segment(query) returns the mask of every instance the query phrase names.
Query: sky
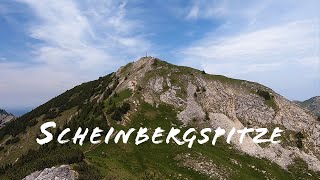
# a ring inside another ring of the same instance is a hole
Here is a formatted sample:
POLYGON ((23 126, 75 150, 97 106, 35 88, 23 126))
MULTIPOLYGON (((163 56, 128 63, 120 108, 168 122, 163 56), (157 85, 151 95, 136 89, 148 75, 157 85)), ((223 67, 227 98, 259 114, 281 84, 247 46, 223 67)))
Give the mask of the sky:
POLYGON ((320 14, 318 10, 320 6, 320 1, 314 0, 305 1, 291 0, 187 0, 156 0, 152 1, 134 0, 126 1, 100 0, 0 0, 0 107, 17 114, 30 110, 44 103, 52 98, 81 83, 92 80, 117 70, 121 66, 138 59, 146 54, 160 58, 174 64, 189 66, 200 69, 212 74, 220 74, 235 78, 258 82, 267 86, 291 100, 304 100, 320 94, 320 14))

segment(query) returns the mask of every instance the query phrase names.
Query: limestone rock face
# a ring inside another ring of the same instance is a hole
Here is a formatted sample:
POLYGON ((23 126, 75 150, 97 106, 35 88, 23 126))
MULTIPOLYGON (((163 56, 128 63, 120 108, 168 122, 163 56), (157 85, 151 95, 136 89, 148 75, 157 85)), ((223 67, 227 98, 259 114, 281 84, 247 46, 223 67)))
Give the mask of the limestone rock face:
POLYGON ((309 168, 320 172, 320 123, 314 115, 295 103, 288 100, 275 92, 271 89, 257 83, 233 79, 217 75, 209 75, 195 69, 173 65, 152 57, 145 57, 122 68, 117 71, 116 76, 121 82, 117 88, 118 92, 126 88, 132 89, 134 93, 141 94, 142 100, 156 106, 162 103, 172 105, 177 112, 177 118, 186 125, 191 124, 199 127, 208 126, 212 128, 222 127, 228 130, 232 128, 255 127, 253 128, 265 127, 271 130, 277 127, 286 131, 285 142, 280 144, 271 144, 263 147, 257 144, 253 144, 249 137, 241 144, 234 144, 237 149, 252 156, 271 160, 285 169, 297 158, 303 159, 308 164, 309 168), (303 143, 302 147, 297 147, 296 142, 296 133, 303 133, 303 139, 298 139, 303 143))
POLYGON ((47 168, 41 171, 37 171, 25 177, 23 180, 75 180, 76 178, 76 172, 70 169, 72 168, 68 165, 62 165, 58 167, 55 167, 47 168))
POLYGON ((5 125, 5 123, 6 123, 16 118, 15 117, 15 116, 9 113, 4 110, 0 109, 0 127, 5 125))

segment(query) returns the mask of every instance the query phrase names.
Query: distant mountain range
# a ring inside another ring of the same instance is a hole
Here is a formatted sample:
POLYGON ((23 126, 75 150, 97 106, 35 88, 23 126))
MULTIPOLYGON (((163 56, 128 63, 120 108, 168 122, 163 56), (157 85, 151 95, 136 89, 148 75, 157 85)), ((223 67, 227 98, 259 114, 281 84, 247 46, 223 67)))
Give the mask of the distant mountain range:
POLYGON ((15 119, 15 116, 13 114, 9 113, 2 109, 0 109, 0 127, 4 126, 4 124, 5 124, 14 119, 15 119))
POLYGON ((307 100, 300 102, 302 101, 295 101, 296 103, 305 108, 309 110, 319 117, 320 115, 320 96, 316 96, 316 97, 311 98, 307 100))

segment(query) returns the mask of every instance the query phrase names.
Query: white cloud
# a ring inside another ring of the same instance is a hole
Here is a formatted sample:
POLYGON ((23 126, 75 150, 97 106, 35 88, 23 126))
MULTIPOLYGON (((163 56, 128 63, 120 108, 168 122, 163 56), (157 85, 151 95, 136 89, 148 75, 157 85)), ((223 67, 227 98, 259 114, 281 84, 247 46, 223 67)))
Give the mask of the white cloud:
POLYGON ((215 68, 217 72, 213 72, 213 70, 207 69, 209 72, 216 73, 220 73, 219 70, 228 71, 227 75, 231 73, 234 75, 241 73, 244 71, 234 71, 229 68, 221 68, 223 64, 229 67, 231 66, 238 67, 240 65, 246 69, 245 72, 251 72, 264 70, 268 69, 269 70, 280 67, 279 65, 275 66, 267 66, 264 64, 279 64, 286 65, 293 63, 301 62, 302 57, 304 60, 304 64, 316 63, 316 51, 318 46, 316 43, 315 39, 318 29, 315 28, 316 21, 304 21, 292 22, 282 25, 237 35, 217 38, 214 36, 209 35, 201 40, 181 50, 180 53, 184 58, 190 61, 193 59, 200 60, 203 67, 208 67, 219 66, 220 68, 215 68), (259 66, 260 63, 264 66, 259 66), (266 69, 261 68, 266 67, 266 69))
POLYGON ((253 1, 251 0, 243 2, 243 1, 218 0, 192 0, 190 6, 186 8, 186 14, 185 12, 186 19, 207 19, 228 18, 230 21, 230 18, 239 18, 239 14, 243 19, 244 20, 253 16, 257 14, 263 10, 266 5, 270 3, 269 1, 253 1))
POLYGON ((48 0, 17 0, 18 2, 26 5, 30 8, 36 19, 33 19, 29 25, 27 32, 30 37, 37 40, 37 43, 32 43, 30 50, 32 59, 21 62, 7 60, 0 63, 0 71, 2 77, 0 81, 1 86, 0 91, 2 102, 5 102, 7 107, 32 106, 36 106, 48 100, 54 96, 82 82, 97 78, 110 72, 126 62, 130 61, 144 54, 152 45, 140 35, 143 30, 138 22, 129 18, 126 11, 127 5, 126 1, 120 2, 104 0, 98 1, 92 1, 86 0, 82 1, 48 0))
POLYGON ((100 64, 105 65, 109 64, 114 58, 119 57, 119 49, 124 55, 137 56, 136 52, 130 50, 130 48, 140 49, 142 51, 150 47, 149 43, 135 34, 129 31, 137 26, 126 18, 126 2, 118 3, 113 3, 105 1, 89 1, 83 4, 77 3, 74 1, 65 1, 61 0, 53 1, 21 0, 21 2, 27 3, 37 15, 39 19, 35 24, 31 26, 30 35, 34 38, 44 42, 40 46, 35 49, 35 54, 39 61, 43 61, 51 65, 58 65, 70 61, 73 65, 78 64, 82 67, 92 68, 100 64), (97 9, 102 7, 106 8, 106 10, 97 9), (121 42, 131 42, 125 44, 121 42))
POLYGON ((199 8, 198 4, 195 3, 191 8, 186 18, 189 19, 194 19, 198 18, 199 12, 199 8))
POLYGON ((203 35, 203 37, 192 43, 177 51, 181 64, 187 65, 203 69, 210 73, 227 75, 232 77, 256 81, 269 86, 289 98, 302 100, 320 94, 320 80, 320 25, 319 12, 316 8, 320 5, 319 1, 263 1, 234 1, 224 0, 212 1, 208 0, 202 1, 198 1, 194 0, 185 13, 185 19, 189 20, 204 19, 215 22, 221 22, 220 26, 215 28, 203 35), (193 13, 194 9, 197 9, 197 13, 193 13), (301 92, 296 92, 298 88, 301 92))

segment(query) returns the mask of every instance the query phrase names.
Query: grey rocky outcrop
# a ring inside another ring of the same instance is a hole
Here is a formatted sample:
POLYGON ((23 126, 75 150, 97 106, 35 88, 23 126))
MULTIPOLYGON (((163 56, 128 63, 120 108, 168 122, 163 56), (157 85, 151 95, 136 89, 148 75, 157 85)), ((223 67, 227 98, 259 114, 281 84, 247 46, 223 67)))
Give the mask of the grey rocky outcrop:
POLYGON ((5 125, 6 123, 10 122, 10 121, 15 119, 15 116, 10 113, 9 113, 2 109, 0 109, 0 127, 5 125))
POLYGON ((77 176, 76 172, 74 170, 73 171, 69 165, 62 165, 58 167, 55 167, 47 168, 41 171, 37 171, 25 177, 23 180, 75 180, 77 176))

